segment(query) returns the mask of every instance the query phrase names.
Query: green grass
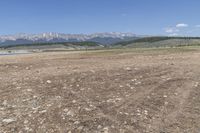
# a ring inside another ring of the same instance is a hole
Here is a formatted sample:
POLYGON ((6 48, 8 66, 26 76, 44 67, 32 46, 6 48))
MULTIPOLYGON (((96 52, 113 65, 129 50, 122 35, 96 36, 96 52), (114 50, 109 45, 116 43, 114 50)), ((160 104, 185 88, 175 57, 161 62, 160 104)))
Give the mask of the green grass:
POLYGON ((150 55, 154 55, 158 54, 162 55, 163 54, 167 54, 180 53, 191 52, 200 51, 200 47, 192 46, 184 46, 186 47, 181 47, 169 48, 171 47, 163 48, 124 48, 112 49, 96 50, 87 51, 83 53, 80 54, 89 55, 109 55, 126 54, 130 53, 133 54, 137 54, 150 55))

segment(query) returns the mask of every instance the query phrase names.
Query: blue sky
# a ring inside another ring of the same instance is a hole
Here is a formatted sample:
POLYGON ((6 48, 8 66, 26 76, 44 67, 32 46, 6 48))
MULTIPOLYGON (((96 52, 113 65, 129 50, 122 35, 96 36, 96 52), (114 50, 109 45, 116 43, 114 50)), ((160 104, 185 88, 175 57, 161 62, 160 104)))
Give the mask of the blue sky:
POLYGON ((70 33, 84 33, 107 32, 131 32, 142 35, 181 35, 200 36, 200 18, 199 16, 200 10, 199 6, 200 2, 199 0, 0 0, 0 34, 31 33, 51 32, 70 33))

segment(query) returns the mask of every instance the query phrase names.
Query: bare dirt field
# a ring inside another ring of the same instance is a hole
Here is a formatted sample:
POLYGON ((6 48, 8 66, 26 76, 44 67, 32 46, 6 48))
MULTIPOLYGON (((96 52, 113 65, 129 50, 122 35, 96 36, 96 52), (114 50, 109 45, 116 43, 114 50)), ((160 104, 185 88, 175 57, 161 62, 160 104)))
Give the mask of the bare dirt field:
POLYGON ((35 54, 4 56, 0 56, 0 133, 149 133, 200 133, 200 50, 184 49, 161 49, 139 50, 120 50, 80 52, 54 52, 35 54))

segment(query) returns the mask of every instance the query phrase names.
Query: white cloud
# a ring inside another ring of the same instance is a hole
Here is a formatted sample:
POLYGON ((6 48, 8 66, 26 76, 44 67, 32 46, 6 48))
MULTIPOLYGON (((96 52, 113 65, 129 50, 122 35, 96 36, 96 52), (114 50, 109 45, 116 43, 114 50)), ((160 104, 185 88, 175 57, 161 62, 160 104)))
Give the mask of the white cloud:
POLYGON ((173 34, 169 34, 169 36, 178 36, 178 34, 176 33, 171 33, 173 34))
POLYGON ((165 28, 165 32, 168 33, 173 33, 178 32, 180 31, 176 28, 172 27, 167 27, 169 28, 165 28))
POLYGON ((180 23, 176 25, 176 28, 183 28, 188 27, 188 24, 182 23, 180 23))

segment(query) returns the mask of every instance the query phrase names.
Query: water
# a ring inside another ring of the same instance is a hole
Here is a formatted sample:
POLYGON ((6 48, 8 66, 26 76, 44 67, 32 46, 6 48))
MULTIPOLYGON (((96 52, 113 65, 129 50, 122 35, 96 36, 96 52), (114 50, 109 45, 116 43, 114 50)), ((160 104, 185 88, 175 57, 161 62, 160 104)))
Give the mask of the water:
POLYGON ((13 51, 0 51, 0 56, 13 55, 25 54, 29 54, 32 52, 25 50, 17 50, 13 51))

